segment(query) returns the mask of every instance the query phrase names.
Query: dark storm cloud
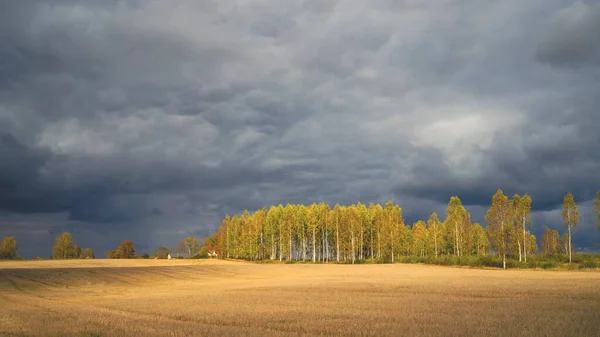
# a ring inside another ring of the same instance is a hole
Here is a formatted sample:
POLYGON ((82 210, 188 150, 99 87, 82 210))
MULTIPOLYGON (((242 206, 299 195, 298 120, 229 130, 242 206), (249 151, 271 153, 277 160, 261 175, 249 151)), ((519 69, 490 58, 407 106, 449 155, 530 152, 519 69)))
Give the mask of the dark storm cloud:
POLYGON ((578 2, 559 12, 552 22, 545 38, 539 45, 536 56, 543 62, 556 66, 576 67, 585 66, 600 66, 600 37, 598 33, 600 30, 600 5, 596 4, 590 4, 588 5, 583 2, 578 2))
POLYGON ((538 0, 470 4, 456 0, 440 3, 383 1, 257 2, 185 1, 6 1, 0 5, 0 184, 1 234, 15 232, 42 242, 61 230, 70 230, 101 251, 114 247, 123 236, 132 237, 147 247, 173 243, 184 235, 214 232, 223 215, 289 202, 366 203, 393 199, 401 204, 408 222, 428 217, 431 211, 443 214, 448 197, 458 194, 479 220, 497 187, 509 194, 530 192, 540 225, 560 222, 554 210, 569 190, 582 202, 589 200, 599 185, 600 154, 597 150, 599 92, 597 28, 599 8, 593 3, 538 0))

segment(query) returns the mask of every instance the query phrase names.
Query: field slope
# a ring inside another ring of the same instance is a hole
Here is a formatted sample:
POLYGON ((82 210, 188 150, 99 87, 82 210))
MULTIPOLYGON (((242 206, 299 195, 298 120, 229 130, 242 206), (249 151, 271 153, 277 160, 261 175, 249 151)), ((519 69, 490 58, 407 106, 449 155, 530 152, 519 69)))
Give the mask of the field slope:
POLYGON ((73 260, 69 261, 43 261, 9 262, 0 264, 0 336, 163 336, 254 335, 259 336, 296 335, 359 335, 462 336, 466 335, 493 336, 527 335, 532 336, 600 336, 600 272, 568 272, 483 270, 415 265, 271 265, 209 260, 200 261, 166 260, 73 260))

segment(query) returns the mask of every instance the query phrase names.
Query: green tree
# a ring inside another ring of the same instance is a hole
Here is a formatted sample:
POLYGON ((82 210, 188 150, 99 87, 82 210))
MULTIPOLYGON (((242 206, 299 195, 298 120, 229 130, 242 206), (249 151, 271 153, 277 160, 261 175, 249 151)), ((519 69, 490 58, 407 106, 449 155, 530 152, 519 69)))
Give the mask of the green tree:
POLYGON ((166 259, 171 252, 171 251, 168 247, 164 246, 160 246, 153 252, 152 257, 154 257, 160 259, 166 259))
MULTIPOLYGON (((383 210, 383 216, 385 232, 387 236, 387 241, 392 263, 396 262, 395 261, 395 256, 400 250, 401 242, 404 230, 404 223, 402 215, 402 209, 398 205, 394 205, 391 200, 386 202, 385 206, 383 210)), ((410 230, 407 232, 410 233, 410 230)))
POLYGON ((185 239, 184 239, 177 241, 175 248, 175 254, 176 252, 178 257, 182 255, 180 254, 184 254, 188 252, 188 248, 187 248, 185 239))
POLYGON ((75 258, 79 258, 81 257, 81 253, 82 249, 77 245, 75 245, 73 246, 73 250, 72 257, 75 258))
POLYGON ((72 236, 69 232, 65 232, 57 236, 53 249, 52 255, 53 259, 67 259, 73 257, 73 252, 74 254, 73 248, 74 248, 72 236))
POLYGON ((445 220, 446 228, 452 233, 453 239, 453 248, 455 256, 461 256, 461 247, 463 246, 463 242, 464 230, 467 213, 459 197, 453 195, 450 199, 447 209, 447 215, 445 220))
POLYGON ((307 215, 307 208, 303 205, 297 205, 296 208, 295 218, 296 220, 294 230, 298 239, 297 242, 301 243, 301 253, 298 255, 301 256, 303 261, 307 260, 306 259, 307 245, 306 246, 307 239, 306 241, 307 233, 307 224, 308 220, 307 215))
POLYGON ((126 259, 133 259, 135 256, 135 247, 132 241, 130 240, 124 240, 117 249, 117 258, 126 259))
POLYGON ((355 205, 351 205, 346 209, 347 217, 347 226, 348 232, 350 239, 350 244, 351 256, 352 264, 355 264, 358 242, 359 235, 362 228, 362 215, 359 210, 355 205))
POLYGON ((277 259, 277 253, 279 233, 279 220, 281 216, 278 208, 274 206, 271 206, 267 214, 266 219, 265 231, 266 239, 267 243, 270 248, 270 259, 273 260, 277 259))
POLYGON ((557 254, 559 245, 559 235, 558 231, 554 230, 550 230, 548 227, 544 232, 541 241, 543 255, 552 256, 557 254))
POLYGON ((490 247, 490 243, 484 229, 482 228, 480 224, 476 223, 473 226, 473 238, 475 249, 475 255, 480 256, 487 255, 489 251, 490 247))
POLYGON ((572 261, 572 250, 573 252, 572 243, 572 235, 574 234, 576 227, 579 223, 580 219, 580 213, 574 199, 573 195, 570 191, 564 198, 563 203, 563 210, 561 213, 564 219, 564 225, 567 229, 568 241, 568 247, 569 263, 573 262, 572 261))
POLYGON ((537 240, 534 234, 528 233, 527 238, 527 252, 533 254, 537 252, 538 250, 537 240))
MULTIPOLYGON (((527 253, 528 249, 527 247, 529 234, 526 228, 531 225, 531 205, 532 201, 531 197, 527 193, 523 196, 515 195, 513 198, 514 208, 514 218, 516 222, 517 233, 519 237, 518 241, 522 243, 522 251, 525 263, 527 261, 527 253)), ((519 245, 519 261, 521 261, 521 245, 519 245)))
POLYGON ((285 253, 286 257, 288 261, 292 260, 293 256, 293 244, 294 230, 296 222, 296 217, 295 206, 291 204, 287 204, 284 209, 282 218, 283 222, 282 230, 281 231, 284 236, 283 240, 285 240, 286 244, 282 246, 283 250, 281 253, 285 253))
POLYGON ((93 250, 90 248, 85 248, 81 249, 81 258, 88 259, 86 258, 92 259, 96 258, 95 257, 93 250))
POLYGON ((116 250, 110 250, 106 251, 106 258, 109 259, 118 259, 120 257, 119 254, 118 250, 114 249, 116 250))
POLYGON ((340 260, 340 230, 342 227, 343 210, 342 207, 338 204, 336 204, 331 212, 332 212, 332 217, 335 229, 336 245, 336 260, 339 264, 340 260))
POLYGON ((318 204, 314 203, 309 206, 307 210, 307 223, 308 227, 307 229, 310 235, 312 235, 312 239, 311 243, 312 249, 312 257, 313 263, 316 263, 317 253, 317 232, 320 228, 323 221, 321 217, 322 213, 318 204))
POLYGON ((378 259, 382 259, 382 251, 381 247, 383 238, 382 239, 383 227, 383 208, 379 203, 369 208, 370 217, 372 220, 373 225, 373 229, 375 233, 375 238, 377 249, 377 253, 376 255, 378 259))
POLYGON ((199 242, 200 242, 199 238, 196 238, 189 236, 185 238, 185 245, 188 251, 189 257, 193 256, 192 255, 192 253, 196 253, 199 249, 199 242))
POLYGON ((436 213, 432 213, 427 223, 430 233, 430 237, 431 237, 433 241, 434 252, 436 259, 438 256, 438 239, 440 231, 439 230, 440 225, 440 221, 436 213))
POLYGON ((413 248, 412 250, 415 255, 426 256, 427 252, 427 248, 428 234, 427 227, 425 221, 420 220, 413 224, 412 230, 413 248))
POLYGON ((507 249, 510 243, 510 233, 512 232, 511 223, 511 209, 508 197, 503 194, 502 190, 499 189, 493 196, 491 205, 485 216, 487 227, 493 248, 498 255, 502 256, 503 260, 503 268, 506 269, 506 261, 507 249))
POLYGON ((4 237, 2 241, 2 245, 0 248, 0 259, 11 259, 11 260, 16 258, 17 244, 17 240, 13 237, 4 237))

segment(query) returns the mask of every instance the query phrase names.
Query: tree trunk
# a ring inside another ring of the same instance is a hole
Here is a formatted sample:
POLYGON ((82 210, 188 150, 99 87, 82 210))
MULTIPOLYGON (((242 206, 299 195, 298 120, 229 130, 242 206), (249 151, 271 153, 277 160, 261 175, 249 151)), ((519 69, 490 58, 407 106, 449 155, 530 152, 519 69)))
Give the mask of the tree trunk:
POLYGON ((458 226, 456 223, 455 228, 455 254, 456 256, 460 256, 459 248, 458 243, 458 226))
POLYGON ((522 253, 521 244, 520 240, 517 240, 518 245, 519 257, 519 262, 522 262, 522 253))
POLYGON ((378 258, 381 258, 381 243, 380 234, 378 231, 377 235, 378 243, 378 258))
POLYGON ((329 249, 327 233, 327 222, 325 222, 325 230, 323 234, 324 240, 324 258, 323 256, 324 262, 328 263, 329 259, 329 249))
POLYGON ((336 257, 338 264, 340 261, 340 252, 339 235, 339 225, 338 223, 336 230, 336 247, 337 245, 336 257))
POLYGON ((373 235, 373 231, 371 228, 370 235, 370 248, 371 248, 370 250, 371 256, 369 257, 373 258, 374 256, 374 248, 373 235))
POLYGON ((526 225, 525 217, 523 217, 523 245, 524 261, 527 262, 527 257, 526 241, 526 236, 525 223, 526 225))
POLYGON ((284 244, 283 235, 281 235, 282 230, 280 229, 279 249, 279 258, 280 262, 282 261, 283 257, 283 246, 284 244))
POLYGON ((434 240, 435 254, 436 258, 438 257, 437 242, 437 226, 434 221, 434 240))
POLYGON ((505 236, 503 222, 501 225, 502 241, 502 245, 503 263, 503 269, 506 269, 506 253, 505 240, 505 236))
POLYGON ((307 260, 306 259, 306 238, 304 234, 303 236, 303 261, 307 260))
POLYGON ((352 233, 351 241, 352 249, 352 264, 355 264, 355 240, 354 233, 352 233))
POLYGON ((274 260, 275 259, 275 255, 276 245, 274 239, 274 233, 272 233, 272 243, 271 256, 271 260, 274 260))
POLYGON ((569 254, 569 263, 573 262, 572 261, 572 254, 571 231, 571 226, 572 225, 568 224, 568 232, 569 240, 568 244, 569 254))
POLYGON ((290 232, 289 241, 289 245, 288 260, 289 262, 292 258, 292 235, 290 232))
POLYGON ((360 246, 360 252, 359 257, 362 261, 363 257, 363 248, 364 244, 363 243, 364 231, 361 231, 360 246))
POLYGON ((390 233, 391 237, 391 247, 392 263, 394 263, 394 241, 393 232, 390 233))
POLYGON ((316 263, 316 227, 314 227, 313 230, 313 263, 316 263))

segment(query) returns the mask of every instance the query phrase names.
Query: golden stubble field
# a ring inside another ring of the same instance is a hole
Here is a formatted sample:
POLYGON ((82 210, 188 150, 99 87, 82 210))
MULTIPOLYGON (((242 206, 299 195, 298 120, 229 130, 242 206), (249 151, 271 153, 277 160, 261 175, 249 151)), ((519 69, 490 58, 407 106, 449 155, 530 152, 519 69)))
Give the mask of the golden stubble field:
POLYGON ((416 265, 278 265, 209 260, 73 260, 65 261, 0 262, 0 336, 219 336, 340 335, 479 336, 600 336, 600 272, 519 271, 485 270, 416 265))

